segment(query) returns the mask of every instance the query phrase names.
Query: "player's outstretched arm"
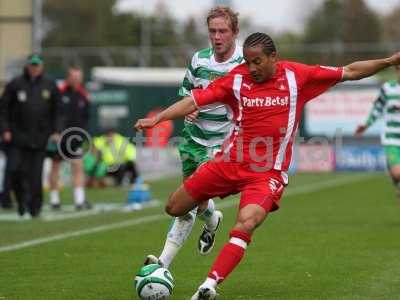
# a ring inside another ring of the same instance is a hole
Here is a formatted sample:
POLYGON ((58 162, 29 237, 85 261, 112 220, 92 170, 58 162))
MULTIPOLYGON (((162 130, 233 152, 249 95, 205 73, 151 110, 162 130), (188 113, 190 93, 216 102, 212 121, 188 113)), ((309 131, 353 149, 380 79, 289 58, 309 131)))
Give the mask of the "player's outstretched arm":
POLYGON ((355 130, 354 136, 359 137, 361 137, 366 130, 367 130, 368 126, 369 125, 363 124, 361 124, 356 128, 356 132, 355 130))
POLYGON ((176 119, 180 117, 183 117, 193 112, 197 109, 193 99, 190 97, 184 97, 183 99, 175 103, 164 110, 159 114, 153 118, 139 119, 134 126, 136 130, 141 130, 146 128, 150 128, 154 126, 163 121, 176 119))
POLYGON ((351 80, 358 80, 367 77, 371 76, 382 70, 391 66, 400 65, 400 52, 397 53, 387 58, 373 60, 361 61, 354 62, 344 67, 344 73, 342 81, 351 80))

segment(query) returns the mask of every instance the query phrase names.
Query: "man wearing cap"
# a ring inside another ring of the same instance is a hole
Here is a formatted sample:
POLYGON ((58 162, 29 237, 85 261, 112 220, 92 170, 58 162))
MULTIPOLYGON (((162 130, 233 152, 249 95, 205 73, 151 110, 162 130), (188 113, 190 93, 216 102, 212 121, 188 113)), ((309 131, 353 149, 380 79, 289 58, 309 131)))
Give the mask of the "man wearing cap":
POLYGON ((42 170, 47 142, 50 136, 54 139, 60 138, 58 134, 63 125, 62 115, 60 109, 60 94, 55 82, 43 75, 43 57, 38 54, 33 54, 28 57, 23 74, 12 79, 6 86, 0 101, 0 132, 2 139, 6 144, 7 163, 6 168, 6 176, 10 188, 14 191, 18 205, 19 216, 23 216, 27 210, 32 217, 38 217, 40 213, 43 199, 42 190, 42 170))

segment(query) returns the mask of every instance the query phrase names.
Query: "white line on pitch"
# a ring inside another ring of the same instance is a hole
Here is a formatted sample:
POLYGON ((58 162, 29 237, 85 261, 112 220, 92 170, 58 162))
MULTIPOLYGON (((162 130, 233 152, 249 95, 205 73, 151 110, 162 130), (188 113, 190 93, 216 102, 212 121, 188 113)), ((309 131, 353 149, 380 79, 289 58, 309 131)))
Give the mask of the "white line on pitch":
POLYGON ((154 215, 138 218, 137 219, 103 225, 92 228, 80 230, 72 232, 68 232, 63 234, 59 234, 47 237, 31 240, 30 240, 12 245, 0 247, 0 253, 3 252, 11 251, 38 245, 43 244, 54 241, 61 240, 68 238, 86 235, 94 233, 123 228, 139 224, 160 220, 165 218, 168 216, 161 214, 157 215, 154 215))
MULTIPOLYGON (((13 251, 43 244, 55 241, 62 240, 73 237, 78 237, 90 234, 128 227, 131 226, 157 221, 169 218, 169 216, 164 214, 156 214, 158 215, 153 215, 125 221, 95 227, 51 236, 27 241, 11 245, 0 247, 0 253, 13 251)), ((364 180, 373 176, 370 174, 363 175, 358 175, 347 178, 340 178, 318 182, 292 189, 285 193, 284 197, 288 197, 315 192, 329 188, 364 180)), ((226 208, 235 206, 239 203, 237 199, 223 201, 221 204, 217 205, 218 208, 226 208)))

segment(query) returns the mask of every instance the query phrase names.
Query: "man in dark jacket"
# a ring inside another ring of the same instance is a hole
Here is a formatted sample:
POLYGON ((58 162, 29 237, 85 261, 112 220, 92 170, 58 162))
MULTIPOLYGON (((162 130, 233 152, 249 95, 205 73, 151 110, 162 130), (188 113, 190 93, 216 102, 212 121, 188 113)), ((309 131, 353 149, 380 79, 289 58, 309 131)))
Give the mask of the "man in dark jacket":
POLYGON ((63 123, 59 108, 60 96, 56 83, 43 75, 43 58, 37 54, 33 54, 28 57, 23 74, 11 80, 6 86, 0 101, 0 132, 7 147, 6 153, 7 157, 6 173, 11 188, 15 193, 18 204, 18 213, 23 216, 27 209, 32 217, 37 217, 40 213, 43 199, 42 190, 42 171, 47 141, 51 135, 53 139, 57 139, 63 123))

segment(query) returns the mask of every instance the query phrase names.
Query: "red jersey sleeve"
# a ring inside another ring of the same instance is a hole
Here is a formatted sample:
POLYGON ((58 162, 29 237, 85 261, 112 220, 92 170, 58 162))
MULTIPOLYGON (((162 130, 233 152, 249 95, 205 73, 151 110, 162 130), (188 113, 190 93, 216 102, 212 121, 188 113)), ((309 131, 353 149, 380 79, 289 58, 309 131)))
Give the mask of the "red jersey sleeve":
POLYGON ((305 77, 305 81, 300 91, 301 95, 305 102, 307 102, 315 98, 323 93, 338 83, 342 80, 344 71, 343 67, 339 67, 319 66, 320 65, 312 66, 302 65, 303 70, 306 75, 305 77))
POLYGON ((191 94, 193 99, 197 107, 205 106, 217 102, 222 102, 228 105, 232 95, 232 77, 228 75, 218 79, 214 81, 205 89, 195 89, 191 90, 191 94))

